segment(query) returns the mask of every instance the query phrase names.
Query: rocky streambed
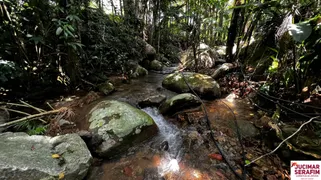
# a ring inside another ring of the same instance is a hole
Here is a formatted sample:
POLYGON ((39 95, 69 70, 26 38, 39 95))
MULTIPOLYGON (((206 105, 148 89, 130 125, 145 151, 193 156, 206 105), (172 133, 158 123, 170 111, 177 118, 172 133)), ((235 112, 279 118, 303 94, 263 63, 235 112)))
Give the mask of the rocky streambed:
MULTIPOLYGON (((4 133, 0 135, 1 154, 0 159, 0 179, 101 179, 111 180, 134 179, 174 179, 236 179, 211 139, 205 116, 200 106, 200 101, 192 94, 186 85, 180 73, 171 73, 175 68, 169 68, 161 72, 150 72, 148 76, 132 80, 131 84, 122 84, 116 87, 116 91, 106 97, 98 96, 94 93, 77 99, 77 106, 73 107, 76 114, 71 123, 75 125, 70 131, 64 131, 63 126, 56 137, 42 136, 32 136, 22 133, 4 133), (94 102, 88 104, 84 103, 89 99, 94 102)), ((185 72, 186 80, 191 86, 204 100, 216 139, 236 172, 241 174, 243 161, 241 155, 242 149, 237 139, 234 118, 234 114, 238 122, 246 151, 246 159, 251 160, 268 151, 262 143, 259 137, 260 133, 254 122, 260 119, 260 114, 253 110, 247 100, 237 100, 230 96, 222 98, 219 85, 209 76, 201 74, 185 72)), ((247 177, 257 179, 285 179, 287 174, 282 163, 277 156, 271 156, 263 159, 247 169, 247 177)), ((55 104, 58 106, 72 106, 70 102, 63 101, 55 104)))

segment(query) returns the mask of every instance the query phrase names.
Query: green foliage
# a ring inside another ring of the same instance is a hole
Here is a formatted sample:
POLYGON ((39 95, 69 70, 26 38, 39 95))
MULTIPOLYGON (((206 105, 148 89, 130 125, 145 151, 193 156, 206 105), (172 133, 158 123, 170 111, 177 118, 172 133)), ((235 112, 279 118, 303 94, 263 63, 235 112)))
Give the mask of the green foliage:
POLYGON ((37 123, 39 122, 33 121, 27 121, 19 123, 14 126, 15 131, 21 132, 22 131, 27 132, 27 134, 32 135, 44 135, 46 133, 48 126, 49 125, 44 125, 37 123))
POLYGON ((312 28, 309 22, 302 22, 295 24, 291 24, 289 27, 289 33, 293 38, 296 42, 301 43, 305 40, 310 36, 312 32, 312 28))
POLYGON ((273 61, 270 67, 269 66, 269 71, 270 73, 274 73, 277 72, 279 65, 279 60, 275 57, 271 56, 271 57, 273 60, 273 61))
POLYGON ((12 89, 12 92, 24 91, 21 94, 35 93, 36 87, 43 90, 43 87, 54 89, 67 87, 72 88, 76 87, 80 82, 80 78, 85 78, 90 77, 98 72, 104 73, 114 71, 123 73, 129 70, 128 65, 132 61, 136 63, 143 59, 144 42, 138 38, 139 34, 134 30, 125 24, 122 16, 112 15, 105 14, 103 10, 95 6, 92 2, 86 7, 85 2, 79 3, 74 3, 70 2, 66 8, 61 4, 47 0, 41 1, 27 0, 22 3, 14 0, 8 0, 4 2, 0 2, 1 11, 0 16, 0 43, 0 81, 2 86, 6 89, 12 89))

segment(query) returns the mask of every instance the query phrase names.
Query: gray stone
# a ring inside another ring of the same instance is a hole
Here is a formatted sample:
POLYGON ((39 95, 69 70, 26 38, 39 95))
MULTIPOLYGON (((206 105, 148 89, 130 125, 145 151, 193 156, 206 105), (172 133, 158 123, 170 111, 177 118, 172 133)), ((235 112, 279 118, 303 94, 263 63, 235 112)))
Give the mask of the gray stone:
POLYGON ((132 74, 131 75, 132 78, 135 78, 148 75, 148 71, 143 67, 139 65, 137 65, 135 72, 132 74))
MULTIPOLYGON (((0 124, 3 124, 9 121, 10 116, 9 112, 5 109, 2 109, 0 106, 0 124)), ((0 128, 0 133, 6 130, 8 128, 4 127, 2 128, 0 128)))
POLYGON ((231 70, 235 68, 235 66, 231 63, 225 63, 221 65, 216 69, 215 70, 213 74, 210 76, 214 79, 219 79, 217 78, 221 77, 231 70))
MULTIPOLYGON (((189 85, 196 93, 204 98, 210 99, 217 98, 221 96, 221 92, 219 84, 211 77, 209 76, 197 73, 188 72, 184 72, 184 75, 185 79, 189 85)), ((181 73, 174 73, 169 75, 163 80, 162 85, 167 89, 178 93, 182 93, 191 92, 188 86, 185 82, 181 73)))
POLYGON ((160 61, 154 60, 152 62, 151 60, 150 66, 150 70, 161 71, 163 69, 163 65, 160 61))
POLYGON ((0 134, 0 179, 13 180, 23 179, 24 180, 47 179, 53 178, 58 179, 59 174, 64 173, 64 180, 80 180, 85 177, 92 161, 92 157, 84 141, 76 134, 70 134, 53 137, 34 135, 35 136, 30 136, 25 133, 13 133, 9 132, 7 133, 0 134), (60 155, 59 159, 52 158, 52 154, 58 154, 60 155))
MULTIPOLYGON (((237 120, 238 128, 239 126, 239 131, 242 137, 246 138, 247 137, 253 137, 258 136, 260 132, 259 131, 254 125, 251 121, 241 120, 237 120)), ((234 120, 232 120, 228 122, 230 128, 232 128, 236 134, 237 131, 234 120)))
POLYGON ((63 119, 60 119, 59 121, 59 125, 60 127, 69 126, 76 126, 76 124, 74 122, 63 119))
MULTIPOLYGON (((201 43, 199 48, 198 48, 196 53, 198 54, 197 59, 198 57, 198 68, 202 69, 206 69, 214 67, 215 65, 216 59, 217 61, 219 57, 218 53, 209 47, 208 45, 201 43)), ((181 53, 180 57, 180 61, 182 66, 187 69, 194 69, 195 67, 195 60, 193 50, 194 49, 190 48, 185 51, 181 53)))
POLYGON ((166 100, 166 96, 161 94, 156 95, 152 96, 151 96, 143 100, 138 103, 141 108, 148 107, 157 107, 166 100))
POLYGON ((147 57, 145 57, 149 60, 151 60, 155 58, 156 56, 156 49, 151 45, 147 43, 145 43, 145 53, 147 57))
POLYGON ((187 109, 185 108, 195 107, 199 106, 201 103, 198 98, 194 95, 189 93, 184 93, 175 96, 170 99, 166 100, 164 103, 163 102, 159 108, 160 113, 164 114, 168 114, 170 115, 182 110, 187 109))
POLYGON ((142 111, 124 102, 117 101, 113 100, 107 100, 99 102, 90 112, 89 115, 89 124, 90 122, 89 130, 102 138, 102 143, 94 150, 99 156, 104 157, 111 158, 115 155, 127 150, 131 146, 137 143, 147 139, 151 137, 157 133, 157 127, 153 120, 149 115, 142 111))

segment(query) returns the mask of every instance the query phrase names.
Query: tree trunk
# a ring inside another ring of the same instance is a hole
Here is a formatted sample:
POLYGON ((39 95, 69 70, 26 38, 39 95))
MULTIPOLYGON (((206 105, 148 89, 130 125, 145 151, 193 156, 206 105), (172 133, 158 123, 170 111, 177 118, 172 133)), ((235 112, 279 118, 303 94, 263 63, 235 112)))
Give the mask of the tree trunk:
MULTIPOLYGON (((237 36, 238 28, 238 20, 241 10, 241 8, 235 8, 233 11, 233 13, 230 25, 228 32, 227 46, 226 51, 226 61, 230 63, 234 61, 233 52, 234 43, 237 36)), ((241 1, 240 0, 236 0, 235 5, 235 6, 239 6, 241 3, 241 1)))

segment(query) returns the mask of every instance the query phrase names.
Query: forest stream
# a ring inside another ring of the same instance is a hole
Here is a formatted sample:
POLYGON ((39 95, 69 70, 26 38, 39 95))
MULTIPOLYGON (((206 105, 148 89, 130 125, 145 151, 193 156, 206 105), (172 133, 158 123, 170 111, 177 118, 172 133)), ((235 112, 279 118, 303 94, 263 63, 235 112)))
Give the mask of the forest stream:
MULTIPOLYGON (((93 180, 97 179, 106 180, 125 180, 129 179, 154 180, 160 179, 173 180, 212 179, 237 179, 225 162, 210 137, 210 132, 206 124, 206 119, 201 108, 186 109, 171 116, 164 116, 159 113, 157 108, 150 107, 146 107, 141 109, 151 116, 155 122, 159 130, 156 136, 144 142, 135 144, 125 153, 119 154, 119 156, 110 160, 94 159, 94 165, 91 169, 86 179, 93 180)), ((216 139, 237 173, 242 173, 242 157, 240 153, 242 149, 237 138, 236 129, 234 119, 236 118, 243 139, 242 142, 245 149, 247 159, 253 159, 269 151, 263 148, 258 129, 253 125, 259 118, 257 113, 246 99, 235 99, 233 93, 223 98, 209 101, 205 101, 208 117, 211 123, 216 139)), ((95 104, 108 99, 123 101, 137 107, 140 107, 136 104, 143 99, 150 96, 161 93, 169 98, 177 94, 163 88, 161 83, 164 77, 175 69, 175 67, 170 67, 161 72, 151 72, 145 77, 132 80, 130 84, 122 84, 116 87, 117 91, 110 95, 100 98, 89 106, 84 106, 76 111, 76 122, 78 130, 88 130, 88 124, 84 124, 89 109, 95 104)), ((282 169, 284 165, 275 154, 256 162, 255 166, 247 168, 248 178, 260 179, 264 177, 271 179, 285 179, 287 172, 282 169)))

